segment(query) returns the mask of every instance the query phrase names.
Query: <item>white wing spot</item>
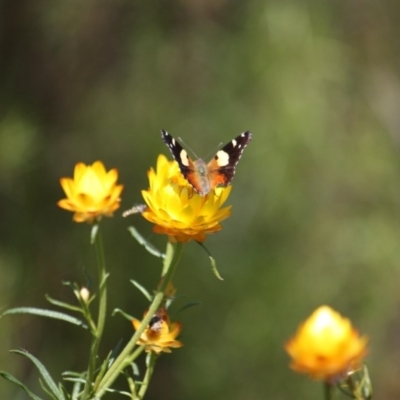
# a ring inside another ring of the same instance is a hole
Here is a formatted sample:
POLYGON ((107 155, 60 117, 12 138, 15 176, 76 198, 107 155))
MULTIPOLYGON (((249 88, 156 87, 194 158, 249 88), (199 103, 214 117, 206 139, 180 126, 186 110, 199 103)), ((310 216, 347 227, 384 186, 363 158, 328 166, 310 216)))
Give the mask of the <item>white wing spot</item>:
POLYGON ((172 145, 175 146, 176 145, 175 140, 175 139, 171 137, 172 139, 172 145))
POLYGON ((187 167, 189 166, 188 156, 186 151, 183 148, 180 153, 180 159, 182 164, 187 167))
POLYGON ((218 166, 221 167, 227 166, 229 163, 229 154, 226 152, 221 150, 217 152, 216 156, 218 159, 218 166))
POLYGON ((234 138, 231 143, 232 143, 233 147, 236 147, 237 143, 237 142, 234 138))

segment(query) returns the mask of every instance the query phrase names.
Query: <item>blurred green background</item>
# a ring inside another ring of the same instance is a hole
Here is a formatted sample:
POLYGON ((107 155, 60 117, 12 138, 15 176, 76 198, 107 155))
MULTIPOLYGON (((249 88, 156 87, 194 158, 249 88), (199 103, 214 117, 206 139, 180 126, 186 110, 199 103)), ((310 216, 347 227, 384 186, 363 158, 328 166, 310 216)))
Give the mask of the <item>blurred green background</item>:
MULTIPOLYGON (((193 300, 200 304, 176 316, 184 325, 182 340, 186 346, 160 358, 148 399, 228 399, 232 400, 322 398, 322 386, 290 371, 283 345, 301 322, 320 304, 328 304, 352 319, 355 326, 370 338, 369 367, 377 399, 399 399, 400 263, 400 88, 399 71, 400 3, 387 0, 287 1, 190 0, 135 2, 126 0, 102 1, 0 1, 0 308, 21 306, 48 307, 44 294, 72 302, 74 297, 62 281, 86 282, 86 271, 95 276, 96 268, 94 250, 89 244, 89 225, 72 223, 72 214, 57 208, 56 203, 63 195, 58 178, 72 175, 75 163, 102 160, 108 168, 117 167, 124 189, 122 206, 113 219, 104 220, 104 239, 110 277, 109 311, 118 306, 140 318, 147 303, 128 281, 136 278, 151 291, 156 285, 161 265, 130 237, 126 229, 131 224, 162 249, 166 238, 152 234, 150 225, 138 216, 123 219, 120 212, 141 201, 140 190, 148 188, 146 172, 161 152, 171 157, 159 135, 160 128, 182 138, 201 157, 245 130, 253 131, 253 142, 248 146, 239 165, 229 203, 233 205, 233 216, 224 222, 224 230, 205 241, 226 281, 218 281, 212 274, 206 254, 194 243, 188 244, 174 283, 182 296, 174 310, 193 300)), ((0 320, 0 369, 10 371, 39 394, 38 375, 30 362, 7 351, 13 348, 23 348, 38 356, 58 379, 63 370, 82 370, 86 366, 88 338, 86 332, 65 323, 38 318, 17 316, 0 320)), ((103 357, 121 339, 126 342, 132 333, 132 326, 119 316, 109 317, 102 349, 103 357)), ((4 380, 0 380, 0 399, 26 399, 26 395, 4 380)))

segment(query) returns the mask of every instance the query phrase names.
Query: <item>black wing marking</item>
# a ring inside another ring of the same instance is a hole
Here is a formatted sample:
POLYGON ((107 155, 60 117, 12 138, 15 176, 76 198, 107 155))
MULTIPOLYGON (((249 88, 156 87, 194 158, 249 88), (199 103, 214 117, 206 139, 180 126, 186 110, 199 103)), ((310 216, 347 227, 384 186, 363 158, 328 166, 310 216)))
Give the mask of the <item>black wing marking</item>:
POLYGON ((211 162, 218 162, 218 160, 227 154, 229 158, 227 164, 219 167, 218 172, 224 175, 225 179, 224 186, 228 185, 232 180, 234 176, 237 165, 242 155, 245 148, 250 142, 252 138, 252 135, 250 131, 246 131, 228 143, 220 150, 219 150, 214 158, 211 162), (220 153, 222 157, 218 157, 220 153))
POLYGON ((167 131, 161 129, 161 135, 162 139, 169 149, 173 157, 178 164, 181 171, 185 178, 190 171, 189 164, 190 166, 190 160, 187 154, 186 150, 184 150, 180 143, 173 138, 167 131))

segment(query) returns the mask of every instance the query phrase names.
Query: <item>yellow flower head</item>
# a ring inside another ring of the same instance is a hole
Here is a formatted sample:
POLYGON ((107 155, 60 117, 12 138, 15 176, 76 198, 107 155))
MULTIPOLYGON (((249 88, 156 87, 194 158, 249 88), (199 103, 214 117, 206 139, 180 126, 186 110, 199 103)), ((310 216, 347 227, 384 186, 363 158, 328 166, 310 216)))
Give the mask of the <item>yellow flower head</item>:
POLYGON ((315 310, 312 314, 298 329, 297 333, 286 343, 285 348, 292 359, 291 368, 298 372, 307 374, 315 379, 330 381, 345 375, 352 370, 357 369, 360 365, 367 352, 366 346, 367 340, 366 336, 360 337, 357 331, 353 328, 350 320, 345 318, 327 306, 322 306, 315 310))
POLYGON ((217 232, 223 228, 219 223, 230 215, 230 207, 221 208, 229 196, 231 187, 217 188, 203 197, 197 194, 181 174, 178 165, 175 161, 168 161, 164 155, 158 156, 156 172, 152 167, 148 173, 150 188, 141 192, 148 207, 142 214, 144 218, 155 224, 153 229, 155 233, 167 234, 172 242, 186 242, 192 240, 203 242, 207 233, 217 232))
POLYGON ((118 173, 116 169, 112 169, 107 172, 101 161, 97 161, 90 165, 86 165, 82 163, 76 164, 73 178, 61 178, 60 183, 67 197, 58 202, 58 206, 69 211, 75 212, 73 219, 76 222, 92 222, 96 219, 102 216, 112 216, 113 212, 120 207, 120 195, 123 189, 123 185, 117 185, 118 173))
MULTIPOLYGON (((182 342, 175 340, 182 330, 182 325, 178 322, 171 323, 169 317, 165 308, 160 308, 154 315, 150 321, 150 322, 140 337, 138 344, 145 346, 145 352, 154 352, 158 354, 162 352, 170 353, 172 348, 178 348, 183 346, 182 342)), ((135 329, 138 330, 142 322, 133 318, 132 323, 135 329)))

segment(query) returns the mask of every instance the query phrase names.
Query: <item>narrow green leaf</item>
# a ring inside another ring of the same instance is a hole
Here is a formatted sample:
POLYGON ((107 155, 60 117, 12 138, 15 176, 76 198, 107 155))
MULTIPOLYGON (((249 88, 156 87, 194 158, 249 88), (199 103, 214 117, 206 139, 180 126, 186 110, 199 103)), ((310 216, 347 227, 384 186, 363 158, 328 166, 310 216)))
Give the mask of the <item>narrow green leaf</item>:
POLYGON ((59 300, 54 299, 48 295, 46 293, 45 297, 47 301, 56 306, 67 309, 73 311, 82 313, 82 309, 81 308, 71 304, 59 301, 59 300))
POLYGON ((63 377, 72 377, 80 379, 83 379, 84 373, 79 373, 75 371, 64 371, 62 374, 63 377))
POLYGON ((129 365, 131 365, 133 375, 135 376, 139 376, 140 375, 140 371, 138 365, 134 362, 133 362, 129 365))
POLYGON ((104 376, 108 368, 109 363, 112 352, 109 352, 109 353, 105 359, 100 367, 99 371, 96 377, 93 387, 94 391, 96 391, 99 383, 104 376))
POLYGON ((224 280, 221 275, 220 275, 216 266, 216 262, 209 251, 201 242, 197 242, 206 252, 210 260, 212 270, 215 276, 220 280, 224 280))
POLYGON ((97 223, 98 224, 94 224, 91 231, 91 237, 90 235, 91 240, 91 244, 94 244, 99 230, 99 224, 97 223))
POLYGON ((199 302, 191 302, 186 304, 179 310, 178 310, 177 314, 178 314, 184 311, 189 308, 196 306, 200 304, 199 302))
POLYGON ((26 351, 16 350, 11 350, 12 353, 16 353, 24 356, 28 358, 34 363, 43 379, 47 385, 48 388, 53 395, 59 400, 65 400, 65 398, 62 392, 61 392, 43 364, 35 357, 26 351))
POLYGON ((82 378, 66 377, 62 379, 66 380, 65 381, 78 383, 82 384, 86 383, 86 380, 82 378))
POLYGON ((141 236, 139 232, 132 226, 131 225, 128 229, 128 230, 131 234, 137 241, 140 245, 144 246, 147 251, 151 254, 157 257, 164 258, 165 258, 165 254, 159 251, 156 247, 141 236))
POLYGON ((70 400, 71 398, 63 384, 60 382, 58 386, 60 391, 64 396, 64 397, 66 400, 70 400))
POLYGON ((122 340, 121 338, 113 349, 109 356, 108 356, 106 360, 107 362, 107 368, 109 368, 120 353, 121 348, 122 344, 122 340))
POLYGON ((72 397, 72 400, 78 400, 79 398, 79 394, 81 390, 82 386, 85 382, 77 381, 76 381, 73 387, 71 399, 72 397))
POLYGON ((39 378, 39 382, 42 389, 50 398, 54 400, 58 400, 58 397, 50 391, 50 390, 45 384, 42 380, 42 379, 39 378))
POLYGON ((12 383, 13 383, 20 387, 31 399, 36 400, 43 400, 43 399, 39 397, 32 392, 21 382, 12 375, 4 371, 0 371, 0 376, 12 383))
POLYGON ((28 314, 41 316, 60 320, 68 322, 86 329, 88 328, 87 324, 80 320, 67 314, 55 311, 30 307, 21 307, 17 308, 10 309, 1 314, 0 317, 1 318, 6 315, 21 314, 28 314))
POLYGON ((127 381, 130 391, 131 395, 131 399, 136 399, 137 397, 136 390, 135 381, 132 377, 125 373, 124 375, 127 381))
POLYGON ((100 288, 106 284, 106 282, 110 275, 109 273, 106 273, 103 278, 104 279, 100 282, 99 286, 100 288))
POLYGON ((126 396, 130 398, 131 399, 132 399, 131 395, 132 394, 125 391, 122 391, 115 389, 108 388, 106 391, 112 393, 118 393, 118 394, 126 396))
POLYGON ((67 281, 62 281, 62 284, 69 287, 74 293, 79 293, 79 289, 80 289, 78 285, 76 284, 78 283, 67 281))
POLYGON ((131 283, 144 295, 149 302, 153 301, 152 300, 152 297, 145 287, 144 287, 136 281, 134 280, 130 280, 131 283))
POLYGON ((120 314, 126 319, 131 322, 134 317, 125 312, 121 309, 119 308, 115 308, 112 313, 112 316, 115 316, 116 314, 120 314))

